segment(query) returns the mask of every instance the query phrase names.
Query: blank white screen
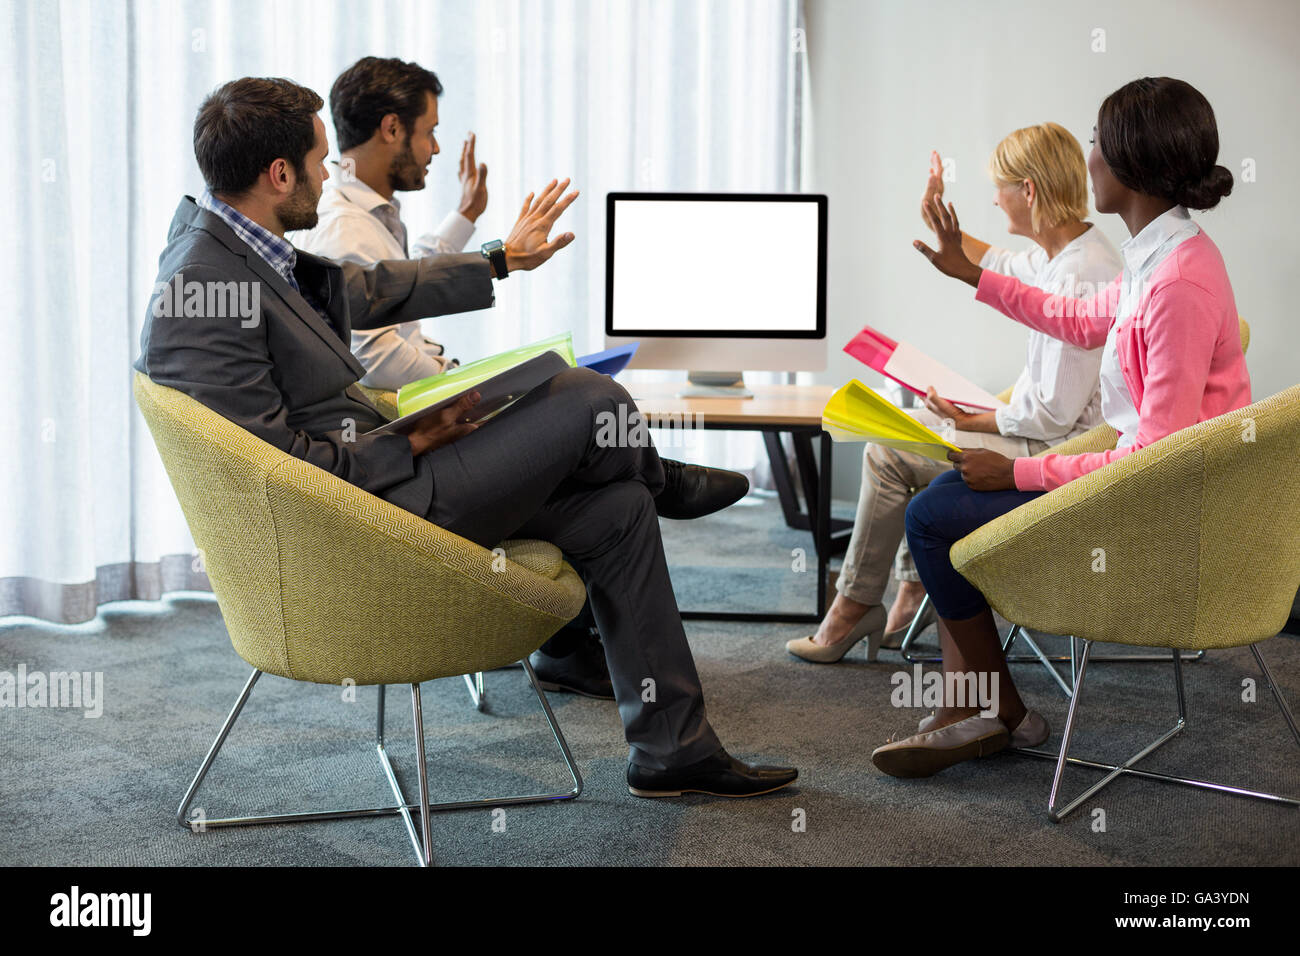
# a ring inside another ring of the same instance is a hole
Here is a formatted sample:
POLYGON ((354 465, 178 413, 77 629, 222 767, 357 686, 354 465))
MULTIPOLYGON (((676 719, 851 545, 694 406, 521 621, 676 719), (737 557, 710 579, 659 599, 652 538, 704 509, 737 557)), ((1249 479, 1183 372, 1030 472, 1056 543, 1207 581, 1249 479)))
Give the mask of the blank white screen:
POLYGON ((817 330, 818 202, 615 200, 612 330, 699 331, 774 332, 817 330))

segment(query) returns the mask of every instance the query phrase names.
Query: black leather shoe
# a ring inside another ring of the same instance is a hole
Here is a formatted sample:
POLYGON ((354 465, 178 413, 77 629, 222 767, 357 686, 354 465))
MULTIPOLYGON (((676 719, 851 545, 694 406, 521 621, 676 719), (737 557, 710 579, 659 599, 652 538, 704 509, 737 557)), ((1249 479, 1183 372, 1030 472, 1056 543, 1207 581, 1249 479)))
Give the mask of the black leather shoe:
POLYGON ((665 487, 654 500, 659 517, 682 520, 697 518, 720 510, 734 503, 749 492, 749 480, 743 475, 733 471, 683 463, 669 459, 661 459, 665 474, 665 487))
POLYGON ((540 649, 532 654, 529 659, 542 689, 549 692, 568 692, 603 700, 614 700, 615 696, 603 648, 598 636, 590 635, 585 639, 575 642, 570 652, 562 656, 553 656, 540 649))
POLYGON ((735 798, 755 796, 775 791, 787 786, 798 778, 798 769, 748 765, 734 758, 723 749, 719 749, 713 756, 685 767, 666 770, 653 770, 633 764, 628 764, 627 777, 629 792, 640 797, 674 797, 688 792, 735 798))

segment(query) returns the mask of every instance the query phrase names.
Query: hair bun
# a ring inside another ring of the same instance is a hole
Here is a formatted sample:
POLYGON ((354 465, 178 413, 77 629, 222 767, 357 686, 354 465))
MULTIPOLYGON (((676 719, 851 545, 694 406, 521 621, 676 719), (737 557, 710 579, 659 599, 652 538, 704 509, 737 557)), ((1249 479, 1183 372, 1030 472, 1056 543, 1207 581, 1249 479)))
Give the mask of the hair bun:
POLYGON ((1173 198, 1178 204, 1194 210, 1205 210, 1213 208, 1223 198, 1231 193, 1234 183, 1232 173, 1223 165, 1216 165, 1204 176, 1199 180, 1183 184, 1173 198))

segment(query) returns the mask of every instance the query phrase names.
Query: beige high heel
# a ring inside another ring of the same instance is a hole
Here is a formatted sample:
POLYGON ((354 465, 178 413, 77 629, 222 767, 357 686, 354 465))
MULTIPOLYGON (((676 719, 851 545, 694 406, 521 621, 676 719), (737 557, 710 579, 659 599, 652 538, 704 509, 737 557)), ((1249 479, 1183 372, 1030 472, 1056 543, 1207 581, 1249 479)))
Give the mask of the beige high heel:
MULTIPOLYGON (((903 640, 912 624, 910 620, 903 627, 885 634, 882 646, 886 648, 895 649, 901 648, 903 640)), ((937 613, 932 602, 926 602, 925 608, 916 627, 916 635, 920 634, 937 621, 937 613)))
POLYGON ((865 638, 868 642, 867 661, 875 661, 884 636, 887 613, 881 604, 868 609, 859 621, 842 640, 830 645, 817 644, 813 640, 814 635, 788 641, 786 647, 789 653, 804 660, 817 663, 835 663, 842 659, 854 646, 865 638))

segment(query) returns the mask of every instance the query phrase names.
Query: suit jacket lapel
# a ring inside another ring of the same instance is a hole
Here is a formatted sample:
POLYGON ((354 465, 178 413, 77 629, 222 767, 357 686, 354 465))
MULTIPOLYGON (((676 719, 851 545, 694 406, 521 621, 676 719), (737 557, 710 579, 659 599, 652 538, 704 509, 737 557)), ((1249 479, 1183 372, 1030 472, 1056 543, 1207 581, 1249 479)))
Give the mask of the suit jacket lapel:
MULTIPOLYGON (((262 256, 240 239, 220 217, 200 207, 189 197, 182 199, 182 208, 188 207, 190 225, 209 233, 231 251, 242 256, 253 272, 301 318, 305 325, 318 335, 325 344, 347 363, 349 368, 360 378, 366 371, 351 352, 350 346, 311 306, 262 256)), ((334 279, 330 276, 330 292, 334 292, 334 279)))

